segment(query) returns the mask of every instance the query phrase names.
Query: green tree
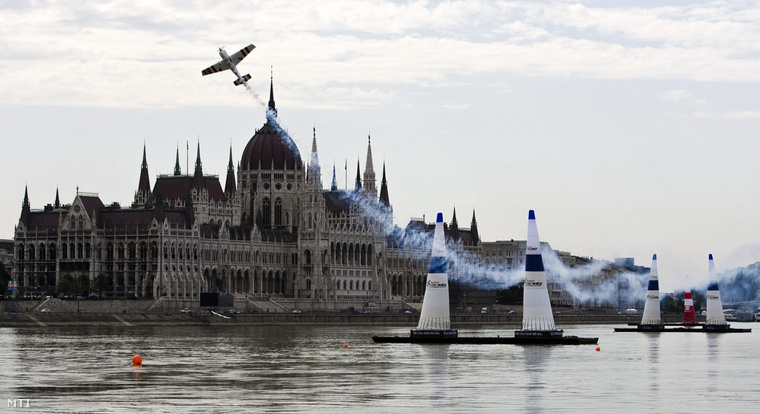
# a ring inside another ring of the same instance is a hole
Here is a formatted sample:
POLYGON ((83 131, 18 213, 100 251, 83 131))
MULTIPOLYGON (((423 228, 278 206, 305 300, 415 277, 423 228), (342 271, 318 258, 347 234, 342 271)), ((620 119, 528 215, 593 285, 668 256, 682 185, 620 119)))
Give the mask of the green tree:
POLYGON ((77 288, 76 284, 67 278, 61 278, 58 284, 58 291, 59 295, 71 295, 77 292, 77 288))
POLYGON ((94 279, 92 283, 92 290, 98 293, 98 295, 102 296, 103 292, 108 289, 108 276, 103 273, 99 273, 94 279))
POLYGON ((11 276, 9 272, 3 264, 4 263, 0 262, 0 294, 5 294, 6 290, 7 292, 8 283, 11 279, 11 276))

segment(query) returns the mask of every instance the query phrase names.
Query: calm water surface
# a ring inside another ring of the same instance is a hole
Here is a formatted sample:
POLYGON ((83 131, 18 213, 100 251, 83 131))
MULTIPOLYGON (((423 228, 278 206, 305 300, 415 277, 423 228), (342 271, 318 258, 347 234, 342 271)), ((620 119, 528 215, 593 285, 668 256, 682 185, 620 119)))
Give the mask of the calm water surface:
MULTIPOLYGON (((600 352, 593 346, 446 345, 373 344, 371 335, 405 335, 410 327, 329 326, 233 327, 80 327, 0 328, 0 368, 0 412, 171 412, 194 413, 223 412, 528 412, 539 413, 564 412, 602 413, 621 412, 756 412, 760 398, 760 347, 760 324, 733 323, 734 327, 751 327, 755 332, 738 334, 670 333, 614 333, 611 325, 564 326, 566 334, 599 337, 600 352), (30 408, 6 408, 6 399, 29 399, 30 408), (142 355, 143 367, 131 367, 131 356, 142 355)), ((486 327, 459 331, 461 335, 512 335, 512 329, 486 327)))

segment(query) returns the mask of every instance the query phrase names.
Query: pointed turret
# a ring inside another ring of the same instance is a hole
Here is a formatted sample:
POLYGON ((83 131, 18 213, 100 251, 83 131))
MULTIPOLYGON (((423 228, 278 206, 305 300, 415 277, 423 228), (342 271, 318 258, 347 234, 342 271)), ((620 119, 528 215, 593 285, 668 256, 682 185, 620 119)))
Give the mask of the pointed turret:
POLYGON ((197 154, 195 166, 195 171, 193 179, 193 188, 200 189, 205 188, 205 183, 203 175, 201 159, 200 152, 200 145, 198 141, 197 148, 197 154))
POLYGON ((182 174, 181 171, 179 153, 179 148, 177 148, 176 155, 175 165, 174 170, 174 176, 179 176, 182 174))
POLYGON ((450 224, 450 236, 452 240, 456 241, 460 239, 461 238, 459 232, 458 224, 456 216, 456 208, 454 207, 452 216, 452 220, 450 224))
POLYGON ((385 163, 383 163, 383 172, 382 177, 380 194, 379 198, 380 202, 389 207, 390 207, 389 196, 388 192, 386 176, 385 163))
POLYGON ((28 218, 31 212, 30 204, 28 196, 28 186, 25 186, 25 193, 24 198, 22 204, 22 210, 21 214, 20 221, 26 224, 28 220, 28 218))
POLYGON ((657 255, 654 253, 650 273, 650 277, 647 291, 647 295, 642 318, 641 325, 662 325, 660 306, 659 286, 657 264, 657 255))
POLYGON ((538 336, 547 333, 552 336, 561 335, 561 331, 556 329, 551 307, 548 291, 547 281, 541 254, 541 248, 534 211, 530 209, 528 220, 527 240, 526 245, 524 290, 522 330, 516 331, 515 336, 538 336))
POLYGON ((360 165, 358 159, 357 161, 357 172, 355 180, 355 191, 361 190, 362 188, 361 178, 360 171, 360 165))
POLYGON ((232 148, 230 145, 230 151, 229 158, 225 188, 225 194, 230 196, 236 192, 236 184, 234 172, 235 172, 232 155, 232 148))
POLYGON ((706 325, 727 325, 727 323, 723 309, 715 267, 712 254, 709 254, 708 275, 709 279, 707 293, 706 325))
POLYGON ((142 194, 142 199, 145 200, 150 193, 150 183, 146 153, 146 147, 144 144, 143 152, 143 156, 142 161, 141 170, 137 192, 142 194))
POLYGON ((59 196, 59 190, 60 189, 56 188, 56 195, 54 204, 54 208, 57 209, 61 207, 59 196))
POLYGON ((337 184, 336 171, 335 166, 335 162, 333 165, 333 170, 331 187, 331 191, 337 191, 338 189, 337 184))
MULTIPOLYGON (((450 331, 449 291, 448 282, 446 248, 443 224, 443 214, 438 212, 436 220, 429 271, 427 278, 421 313, 417 329, 427 331, 450 331)), ((412 331, 413 337, 416 331, 412 331)))
POLYGON ((479 245, 480 241, 479 235, 477 227, 477 223, 475 214, 475 210, 473 209, 472 219, 471 222, 470 231, 472 239, 473 244, 475 245, 479 245))
POLYGON ((377 194, 375 183, 376 179, 373 165, 371 143, 371 138, 368 134, 368 142, 367 157, 365 165, 364 179, 363 186, 364 191, 373 196, 377 194))
POLYGON ((319 164, 317 148, 316 133, 315 126, 313 129, 313 138, 311 154, 311 160, 308 167, 307 176, 310 183, 322 189, 321 174, 321 168, 319 164))

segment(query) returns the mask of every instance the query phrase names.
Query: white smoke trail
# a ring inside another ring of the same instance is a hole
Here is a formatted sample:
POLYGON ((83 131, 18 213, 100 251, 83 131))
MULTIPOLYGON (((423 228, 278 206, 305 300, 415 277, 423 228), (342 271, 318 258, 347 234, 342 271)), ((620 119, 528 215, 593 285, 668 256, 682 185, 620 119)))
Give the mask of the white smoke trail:
MULTIPOLYGON (((629 272, 619 272, 617 278, 611 277, 604 280, 594 281, 610 263, 594 260, 583 266, 569 267, 564 264, 555 251, 544 244, 542 257, 549 282, 558 284, 576 301, 582 303, 590 301, 605 304, 617 305, 617 301, 631 303, 645 298, 648 275, 629 272), (620 290, 621 284, 626 289, 620 290)), ((448 271, 450 280, 460 282, 481 289, 506 289, 524 282, 524 268, 509 268, 504 264, 491 263, 466 249, 461 243, 447 240, 448 271)), ((346 200, 358 206, 361 215, 372 220, 385 237, 389 237, 393 245, 412 250, 431 251, 433 232, 427 230, 425 222, 417 226, 413 224, 402 230, 393 223, 392 210, 374 198, 361 191, 345 192, 346 200)))

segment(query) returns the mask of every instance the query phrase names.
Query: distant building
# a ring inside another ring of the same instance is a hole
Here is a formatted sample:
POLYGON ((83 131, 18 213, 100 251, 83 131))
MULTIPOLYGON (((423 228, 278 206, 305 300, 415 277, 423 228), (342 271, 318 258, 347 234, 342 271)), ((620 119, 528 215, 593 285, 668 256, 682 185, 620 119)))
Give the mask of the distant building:
MULTIPOLYGON (((250 139, 235 170, 231 149, 224 187, 218 176, 204 174, 199 143, 193 174, 182 173, 177 155, 173 175, 159 175, 151 187, 145 147, 133 205, 104 204, 97 194, 78 192, 71 204, 61 204, 58 196, 42 210, 32 210, 27 189, 24 195, 20 220, 15 229, 12 251, 16 260, 12 270, 23 295, 54 294, 62 283, 78 293, 118 298, 159 298, 197 300, 201 292, 231 293, 252 298, 310 302, 313 309, 345 309, 376 301, 398 308, 406 301, 419 301, 423 294, 430 252, 405 247, 395 235, 388 236, 368 208, 391 209, 384 165, 378 195, 370 142, 363 176, 358 173, 352 190, 338 190, 334 166, 331 189, 323 189, 315 132, 309 164, 305 167, 295 143, 276 123, 277 111, 271 86, 267 122, 250 139)), ((473 215, 474 230, 462 230, 455 234, 467 244, 479 243, 473 215)), ((413 231, 419 224, 412 221, 406 231, 413 231)))
MULTIPOLYGON (((266 123, 252 134, 235 168, 231 149, 224 183, 218 176, 204 173, 199 142, 193 173, 181 171, 178 150, 172 175, 158 175, 151 186, 145 146, 134 200, 130 206, 103 203, 97 194, 78 191, 71 204, 62 204, 56 191, 55 202, 33 211, 27 189, 12 243, 0 243, 0 257, 8 262, 14 279, 19 281, 19 295, 65 294, 92 295, 114 298, 144 298, 198 301, 202 292, 232 293, 239 299, 275 301, 285 308, 306 305, 313 310, 338 310, 373 305, 396 309, 420 302, 424 294, 430 252, 408 242, 404 235, 433 232, 434 224, 413 218, 406 227, 387 235, 392 212, 384 165, 378 192, 370 141, 363 174, 358 171, 352 189, 338 189, 334 165, 331 186, 323 189, 315 130, 309 160, 306 166, 294 141, 278 126, 273 88, 271 84, 266 123)), ((486 267, 493 266, 509 271, 524 267, 525 241, 481 242, 474 211, 468 228, 459 226, 455 209, 450 222, 445 225, 445 236, 486 267)), ((464 286, 451 306, 488 306, 496 297, 486 289, 464 286)), ((549 287, 553 304, 575 304, 560 284, 552 283, 550 274, 549 287)), ((566 253, 561 259, 572 267, 583 261, 566 253)))

